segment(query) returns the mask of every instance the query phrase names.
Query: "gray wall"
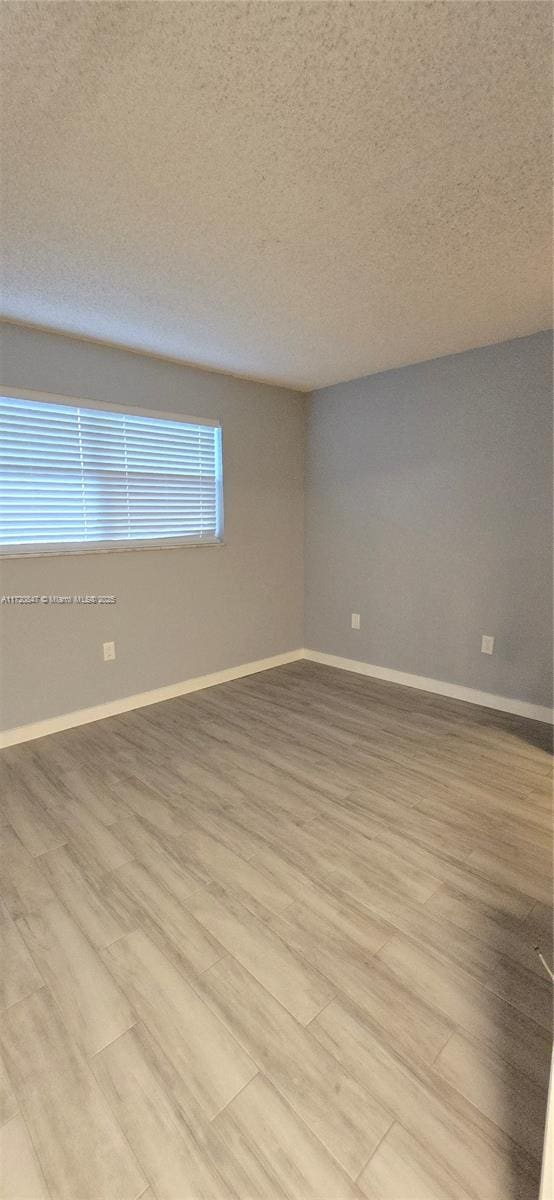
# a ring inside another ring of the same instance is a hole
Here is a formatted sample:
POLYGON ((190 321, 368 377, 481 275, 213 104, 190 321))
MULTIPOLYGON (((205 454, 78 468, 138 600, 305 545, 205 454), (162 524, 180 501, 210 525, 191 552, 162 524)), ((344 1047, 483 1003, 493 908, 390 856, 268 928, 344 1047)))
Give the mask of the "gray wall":
POLYGON ((544 705, 552 703, 552 334, 540 334, 366 378, 315 393, 309 405, 306 472, 305 557, 306 582, 305 645, 310 648, 544 705), (480 653, 481 633, 496 635, 495 653, 491 658, 480 653), (351 611, 361 613, 361 631, 350 630, 351 611))
POLYGON ((116 607, 5 607, 0 610, 0 728, 7 728, 147 690, 300 647, 303 639, 303 462, 304 400, 293 392, 191 369, 153 358, 3 324, 0 357, 2 385, 220 419, 223 425, 225 524, 225 546, 90 554, 7 560, 0 565, 1 594, 116 594, 116 607), (102 641, 116 640, 117 660, 105 664, 102 659, 102 641))
POLYGON ((116 608, 34 607, 0 609, 0 728, 8 728, 268 656, 302 646, 546 705, 551 703, 552 625, 552 335, 547 333, 390 372, 319 392, 309 401, 305 525, 305 634, 302 627, 303 441, 305 400, 294 393, 6 324, 1 330, 0 366, 3 385, 219 418, 223 423, 226 546, 8 560, 0 564, 0 593, 116 593, 116 608), (116 639, 117 661, 103 664, 100 643, 116 639), (494 656, 479 653, 481 632, 497 636, 494 656), (350 630, 350 612, 361 612, 362 630, 350 630))

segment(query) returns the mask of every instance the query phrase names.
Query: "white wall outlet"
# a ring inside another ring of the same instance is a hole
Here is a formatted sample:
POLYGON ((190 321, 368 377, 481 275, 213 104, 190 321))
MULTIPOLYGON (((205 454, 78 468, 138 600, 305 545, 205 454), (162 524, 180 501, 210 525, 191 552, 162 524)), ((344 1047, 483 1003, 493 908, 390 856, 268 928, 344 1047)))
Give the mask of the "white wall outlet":
POLYGON ((488 635, 482 635, 481 648, 481 653, 492 655, 494 651, 494 644, 495 640, 494 636, 488 635))
POLYGON ((360 614, 356 613, 351 613, 351 628, 356 630, 360 630, 360 614))
POLYGON ((114 660, 116 656, 115 649, 115 642, 111 641, 112 642, 103 642, 103 657, 105 662, 114 660))

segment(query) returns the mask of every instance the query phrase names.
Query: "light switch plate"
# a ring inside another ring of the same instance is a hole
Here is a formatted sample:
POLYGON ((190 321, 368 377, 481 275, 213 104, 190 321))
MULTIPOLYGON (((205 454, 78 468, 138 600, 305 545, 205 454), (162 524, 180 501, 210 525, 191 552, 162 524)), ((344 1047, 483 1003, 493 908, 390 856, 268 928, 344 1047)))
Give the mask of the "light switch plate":
POLYGON ((482 635, 481 650, 482 653, 492 655, 494 651, 494 644, 495 640, 494 636, 490 635, 482 635))

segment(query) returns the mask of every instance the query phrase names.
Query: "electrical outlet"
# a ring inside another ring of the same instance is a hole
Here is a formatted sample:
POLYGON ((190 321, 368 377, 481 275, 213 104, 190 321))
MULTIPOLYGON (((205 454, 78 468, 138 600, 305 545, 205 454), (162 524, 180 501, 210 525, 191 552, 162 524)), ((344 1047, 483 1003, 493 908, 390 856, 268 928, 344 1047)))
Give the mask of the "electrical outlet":
POLYGON ((105 662, 114 660, 116 656, 115 649, 115 642, 111 641, 112 642, 103 642, 103 657, 105 662))
POLYGON ((481 648, 481 653, 492 655, 494 651, 494 644, 495 640, 494 636, 488 635, 482 635, 481 648))
POLYGON ((360 630, 360 614, 356 613, 351 613, 351 628, 356 630, 360 630))

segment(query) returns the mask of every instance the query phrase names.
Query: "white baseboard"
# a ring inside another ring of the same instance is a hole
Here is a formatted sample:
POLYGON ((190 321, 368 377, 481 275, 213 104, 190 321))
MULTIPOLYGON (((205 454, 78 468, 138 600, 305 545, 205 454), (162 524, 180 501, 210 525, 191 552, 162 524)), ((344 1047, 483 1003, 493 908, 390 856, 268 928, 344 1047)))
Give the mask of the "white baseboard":
POLYGON ((303 656, 308 660, 372 677, 478 705, 552 724, 554 720, 554 709, 477 690, 473 688, 402 672, 397 670, 337 656, 313 650, 306 649, 303 656))
POLYGON ((92 707, 74 711, 26 725, 16 727, 0 732, 0 749, 6 747, 43 737, 53 733, 96 721, 193 692, 296 661, 305 657, 302 648, 270 657, 165 686, 149 691, 106 702, 92 707))
POLYGON ((308 649, 299 649, 165 686, 149 691, 106 702, 95 706, 66 713, 33 723, 0 731, 0 749, 8 747, 190 693, 303 659, 460 700, 548 723, 554 723, 554 710, 527 702, 483 692, 468 687, 402 672, 388 668, 308 649))
POLYGON ((554 1194, 554 1052, 551 1059, 551 1065, 547 1106, 542 1166, 540 1193, 539 1200, 550 1200, 554 1194))

